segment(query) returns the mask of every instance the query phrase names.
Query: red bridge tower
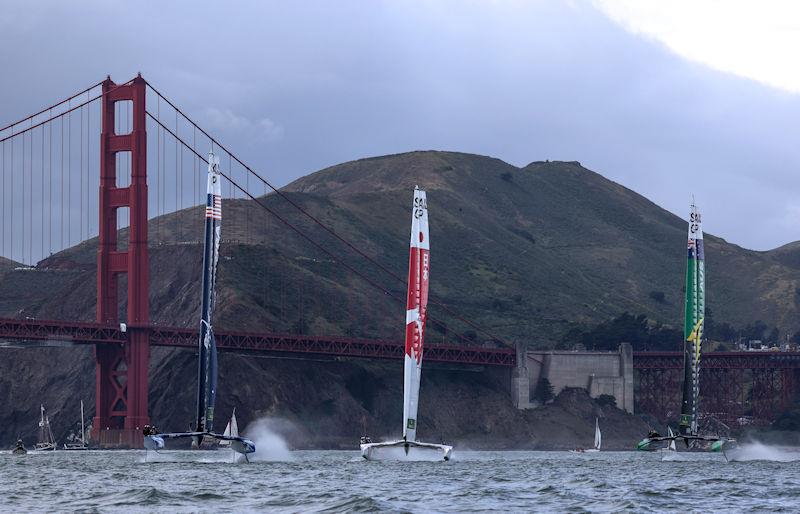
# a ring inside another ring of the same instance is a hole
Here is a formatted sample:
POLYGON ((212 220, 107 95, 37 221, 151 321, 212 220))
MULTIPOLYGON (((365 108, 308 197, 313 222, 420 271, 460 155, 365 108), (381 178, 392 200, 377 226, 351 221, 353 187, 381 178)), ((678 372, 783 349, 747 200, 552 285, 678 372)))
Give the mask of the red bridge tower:
POLYGON ((146 164, 147 158, 145 105, 146 83, 140 75, 126 85, 115 85, 109 77, 103 84, 99 205, 99 232, 97 282, 97 322, 103 324, 119 324, 118 278, 122 274, 127 274, 127 298, 126 341, 122 346, 95 345, 96 369, 96 413, 93 423, 93 438, 103 447, 142 447, 141 427, 149 422, 148 410, 149 320, 149 264, 147 243, 148 199, 146 164), (132 132, 125 134, 116 134, 115 104, 122 101, 132 101, 132 132), (129 241, 127 249, 118 249, 117 232, 117 209, 128 206, 130 213, 129 241), (131 162, 129 187, 117 187, 117 172, 127 173, 127 170, 117 170, 117 162, 131 162), (130 159, 117 159, 119 152, 130 152, 130 159))

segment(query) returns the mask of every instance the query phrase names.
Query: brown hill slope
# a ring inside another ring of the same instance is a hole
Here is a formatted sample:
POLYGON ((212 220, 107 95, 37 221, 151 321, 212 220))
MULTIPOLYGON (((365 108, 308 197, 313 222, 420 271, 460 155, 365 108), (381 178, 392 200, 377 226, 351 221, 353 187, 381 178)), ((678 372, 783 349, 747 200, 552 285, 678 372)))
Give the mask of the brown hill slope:
MULTIPOLYGON (((680 324, 686 223, 637 194, 571 162, 533 163, 521 169, 488 157, 445 152, 418 152, 347 162, 305 177, 284 188, 291 198, 402 278, 406 271, 410 192, 416 183, 428 189, 432 245, 432 295, 505 340, 548 345, 574 323, 596 323, 628 310, 676 326, 680 324), (653 300, 651 291, 663 291, 665 302, 653 300)), ((223 328, 401 338, 403 305, 342 268, 338 261, 348 263, 402 299, 404 285, 364 261, 273 194, 265 202, 335 254, 334 259, 302 240, 251 202, 226 201, 216 323, 223 328)), ((224 354, 218 408, 225 414, 236 404, 244 422, 264 413, 285 418, 298 427, 297 444, 334 444, 355 438, 365 425, 373 434, 394 433, 398 420, 399 363, 285 361, 224 354)), ((800 274, 788 251, 753 252, 708 235, 708 301, 717 319, 739 325, 758 319, 791 331, 798 328, 795 295, 800 274)), ((88 350, 6 350, 0 368, 0 441, 34 430, 39 397, 48 405, 62 435, 76 418, 78 398, 92 402, 93 364, 88 350)), ((502 445, 533 429, 535 416, 515 412, 508 401, 507 376, 498 371, 483 375, 428 366, 424 377, 420 432, 453 440, 486 440, 502 445), (491 428, 475 432, 474 424, 491 428)), ((35 270, 0 270, 0 315, 92 320, 95 313, 95 239, 43 260, 35 270)), ((151 221, 151 308, 153 322, 194 327, 199 310, 201 209, 195 207, 151 221)), ((183 429, 191 415, 195 367, 192 353, 156 350, 152 364, 151 413, 163 428, 183 429)), ((449 329, 486 339, 432 305, 431 315, 444 321, 449 329)), ((445 330, 432 325, 429 339, 441 339, 445 330)), ((591 416, 584 427, 591 434, 591 416)))

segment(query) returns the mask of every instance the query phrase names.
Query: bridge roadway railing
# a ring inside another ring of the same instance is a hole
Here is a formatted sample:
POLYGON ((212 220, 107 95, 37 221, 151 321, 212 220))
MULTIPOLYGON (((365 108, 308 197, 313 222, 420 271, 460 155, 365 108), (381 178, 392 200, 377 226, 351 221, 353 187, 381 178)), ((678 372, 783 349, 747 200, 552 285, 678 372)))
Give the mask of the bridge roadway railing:
MULTIPOLYGON (((404 344, 397 341, 287 334, 215 331, 218 348, 222 351, 309 354, 367 358, 399 359, 403 357, 404 344)), ((122 345, 126 340, 126 334, 120 326, 91 323, 70 322, 33 319, 0 319, 0 340, 19 343, 23 345, 113 344, 122 345)), ((516 353, 514 349, 478 347, 438 344, 427 344, 425 350, 425 361, 510 367, 516 366, 516 353)), ((198 330, 148 325, 150 345, 192 348, 197 345, 198 330)))
MULTIPOLYGON (((701 360, 701 369, 800 369, 800 352, 758 351, 743 351, 739 352, 711 352, 703 354, 701 360)), ((634 369, 683 369, 683 352, 649 352, 635 351, 633 361, 634 369)))

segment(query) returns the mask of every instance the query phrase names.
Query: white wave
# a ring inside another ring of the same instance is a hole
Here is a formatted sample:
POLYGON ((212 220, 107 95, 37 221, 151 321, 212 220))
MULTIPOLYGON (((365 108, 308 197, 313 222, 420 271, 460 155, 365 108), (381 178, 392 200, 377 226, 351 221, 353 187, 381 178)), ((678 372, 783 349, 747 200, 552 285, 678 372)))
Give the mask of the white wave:
POLYGON ((771 446, 758 442, 742 443, 737 447, 725 452, 729 461, 745 462, 746 461, 764 461, 791 462, 800 460, 800 448, 796 448, 775 446, 771 446))

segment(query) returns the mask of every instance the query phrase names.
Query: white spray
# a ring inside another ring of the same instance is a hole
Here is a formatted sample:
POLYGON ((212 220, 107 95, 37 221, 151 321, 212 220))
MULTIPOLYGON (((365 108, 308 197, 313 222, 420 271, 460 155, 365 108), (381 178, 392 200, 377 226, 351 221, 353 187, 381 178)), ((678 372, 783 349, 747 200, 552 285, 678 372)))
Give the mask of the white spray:
POLYGON ((800 449, 775 446, 769 446, 759 442, 743 443, 737 447, 726 452, 727 460, 740 462, 745 461, 768 461, 785 462, 800 461, 800 449))
POLYGON ((276 432, 277 426, 286 424, 285 420, 278 420, 270 418, 261 418, 248 425, 245 431, 246 436, 254 442, 256 446, 256 452, 248 458, 252 461, 290 461, 294 459, 284 438, 276 432))

